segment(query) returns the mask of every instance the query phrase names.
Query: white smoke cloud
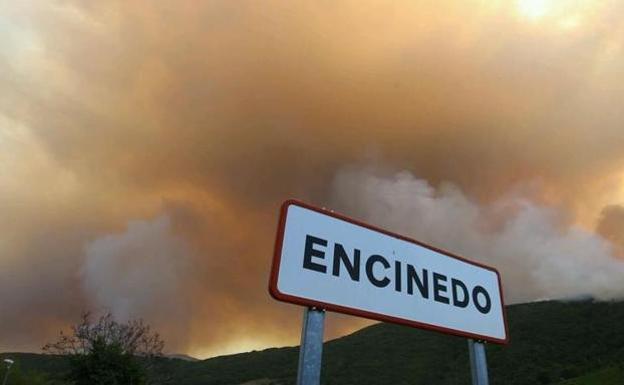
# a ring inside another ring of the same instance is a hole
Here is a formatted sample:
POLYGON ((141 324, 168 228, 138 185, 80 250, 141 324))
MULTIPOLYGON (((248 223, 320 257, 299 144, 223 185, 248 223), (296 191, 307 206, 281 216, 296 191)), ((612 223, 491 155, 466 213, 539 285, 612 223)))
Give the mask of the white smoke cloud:
POLYGON ((190 250, 185 241, 172 233, 171 221, 168 215, 162 215, 152 220, 139 220, 129 222, 125 233, 107 235, 94 240, 86 246, 86 258, 81 272, 84 289, 93 309, 111 311, 115 318, 122 321, 134 318, 143 318, 156 325, 159 331, 171 327, 182 327, 181 322, 188 319, 188 301, 183 290, 192 278, 190 266, 190 250))
POLYGON ((345 169, 337 174, 333 186, 334 203, 337 208, 372 223, 495 267, 501 272, 507 302, 511 303, 543 299, 567 299, 585 296, 591 296, 597 299, 624 298, 624 261, 613 256, 613 246, 608 241, 596 234, 562 220, 562 213, 552 208, 547 208, 517 194, 511 194, 490 204, 482 205, 473 201, 452 184, 444 184, 437 188, 407 172, 401 172, 389 177, 380 175, 368 169, 345 169))

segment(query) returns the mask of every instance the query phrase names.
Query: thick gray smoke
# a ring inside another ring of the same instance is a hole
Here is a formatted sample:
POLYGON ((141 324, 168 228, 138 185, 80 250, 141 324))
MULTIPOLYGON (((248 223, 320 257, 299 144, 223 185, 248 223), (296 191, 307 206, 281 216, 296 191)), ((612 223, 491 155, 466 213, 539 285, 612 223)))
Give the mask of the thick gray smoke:
POLYGON ((511 194, 486 205, 481 205, 472 200, 452 184, 442 184, 437 188, 405 171, 391 176, 381 176, 368 169, 348 169, 338 173, 334 183, 334 197, 336 206, 351 214, 376 224, 498 268, 502 275, 507 303, 543 299, 566 299, 589 296, 603 300, 624 297, 624 261, 613 257, 613 245, 600 236, 574 225, 567 224, 556 209, 541 206, 518 194, 511 194))
MULTIPOLYGON (((437 187, 441 181, 452 181, 460 192, 448 186, 434 189, 410 176, 386 178, 344 172, 336 181, 336 202, 355 215, 495 265, 504 272, 509 296, 515 300, 589 293, 607 298, 620 292, 620 263, 612 261, 609 240, 624 259, 624 214, 614 206, 603 212, 598 237, 566 224, 565 220, 591 227, 605 206, 624 204, 624 138, 622 104, 624 97, 624 44, 622 18, 624 2, 544 1, 540 16, 526 10, 520 1, 289 1, 193 1, 181 6, 179 1, 32 1, 2 1, 0 28, 0 350, 36 350, 77 319, 82 310, 109 308, 119 317, 142 317, 160 331, 172 350, 203 356, 298 343, 300 308, 273 302, 266 291, 278 206, 291 196, 319 205, 334 207, 330 186, 337 170, 347 165, 379 159, 391 170, 408 170, 437 187), (531 202, 517 196, 500 197, 513 186, 539 179, 544 186, 531 202), (132 218, 155 218, 166 212, 172 224, 163 219, 127 224, 132 218)), ((359 320, 345 317, 344 323, 328 322, 327 336, 335 337, 353 329, 359 320)))
POLYGON ((616 250, 617 257, 624 258, 624 207, 620 205, 608 205, 602 210, 598 224, 596 229, 599 234, 606 239, 612 242, 616 250))
POLYGON ((144 318, 155 324, 159 330, 173 331, 178 328, 178 334, 183 333, 189 318, 188 300, 184 290, 193 276, 190 266, 191 251, 185 241, 173 234, 170 218, 166 215, 162 215, 150 221, 137 220, 129 222, 125 232, 101 237, 88 244, 85 251, 85 260, 81 273, 85 293, 94 311, 110 311, 116 319, 124 321, 135 318, 144 318))

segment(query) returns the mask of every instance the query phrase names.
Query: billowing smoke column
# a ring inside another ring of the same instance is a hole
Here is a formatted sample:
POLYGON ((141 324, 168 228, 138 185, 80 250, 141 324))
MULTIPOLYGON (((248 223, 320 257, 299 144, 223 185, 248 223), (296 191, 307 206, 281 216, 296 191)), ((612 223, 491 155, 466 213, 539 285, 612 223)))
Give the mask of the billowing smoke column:
POLYGON ((137 318, 144 318, 152 322, 157 329, 170 331, 176 329, 183 330, 187 328, 190 312, 185 286, 188 281, 193 279, 191 260, 191 250, 185 241, 172 233, 170 217, 163 215, 151 221, 130 221, 124 233, 107 235, 96 239, 87 245, 85 251, 85 259, 81 274, 84 291, 90 303, 90 308, 95 311, 110 311, 115 318, 122 321, 137 318))
POLYGON ((555 209, 543 206, 517 195, 504 196, 486 205, 476 203, 450 182, 434 189, 426 180, 417 178, 407 171, 388 176, 381 176, 368 169, 348 169, 337 174, 334 185, 336 206, 376 224, 496 267, 501 270, 508 303, 544 299, 567 299, 591 297, 602 300, 624 298, 624 260, 614 257, 614 246, 603 238, 578 226, 565 223, 555 209))
POLYGON ((616 255, 620 258, 624 259, 624 207, 617 205, 609 205, 602 210, 596 231, 607 240, 611 241, 615 248, 616 255))
MULTIPOLYGON (((218 0, 201 2, 112 0, 105 2, 4 2, 0 18, 0 218, 0 350, 35 350, 79 317, 81 310, 112 310, 117 317, 142 317, 159 329, 171 350, 204 356, 298 342, 300 308, 273 303, 265 291, 279 203, 291 197, 335 209, 498 267, 503 273, 509 301, 589 295, 605 299, 621 295, 621 264, 611 256, 624 256, 623 174, 624 164, 622 117, 624 50, 621 24, 624 2, 546 2, 540 15, 528 13, 515 2, 470 0, 446 3, 414 1, 271 2, 218 0), (390 173, 380 174, 344 166, 382 164, 390 173), (541 186, 535 194, 508 193, 531 182, 541 186), (598 236, 590 231, 598 223, 598 236)), ((344 317, 328 323, 328 338, 361 326, 358 319, 344 317)))

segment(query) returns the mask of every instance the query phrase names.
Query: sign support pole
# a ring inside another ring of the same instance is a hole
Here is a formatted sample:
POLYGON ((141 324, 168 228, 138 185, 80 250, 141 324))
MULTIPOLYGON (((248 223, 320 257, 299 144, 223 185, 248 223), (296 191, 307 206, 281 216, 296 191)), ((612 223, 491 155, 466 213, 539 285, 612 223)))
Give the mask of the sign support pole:
POLYGON ((310 307, 304 310, 303 323, 298 365, 297 385, 319 385, 320 381, 323 341, 325 310, 316 308, 310 307))
POLYGON ((472 382, 473 385, 489 385, 488 373, 486 357, 485 346, 484 342, 470 339, 468 341, 470 362, 471 366, 472 382))

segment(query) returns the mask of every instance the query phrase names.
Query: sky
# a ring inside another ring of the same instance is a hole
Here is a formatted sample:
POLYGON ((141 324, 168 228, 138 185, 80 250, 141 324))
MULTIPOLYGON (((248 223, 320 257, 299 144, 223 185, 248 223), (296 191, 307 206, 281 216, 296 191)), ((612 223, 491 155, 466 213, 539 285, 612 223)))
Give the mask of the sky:
MULTIPOLYGON (((621 2, 572 0, 358 1, 95 1, 4 1, 0 15, 0 351, 37 351, 86 311, 111 311, 117 319, 143 318, 163 334, 168 351, 204 357, 298 343, 302 308, 272 301, 267 290, 279 206, 285 199, 296 198, 361 219, 493 266, 501 271, 507 303, 556 298, 621 299, 624 295, 624 73, 624 7, 621 2)), ((372 321, 331 314, 327 320, 326 339, 350 333, 372 321)))

